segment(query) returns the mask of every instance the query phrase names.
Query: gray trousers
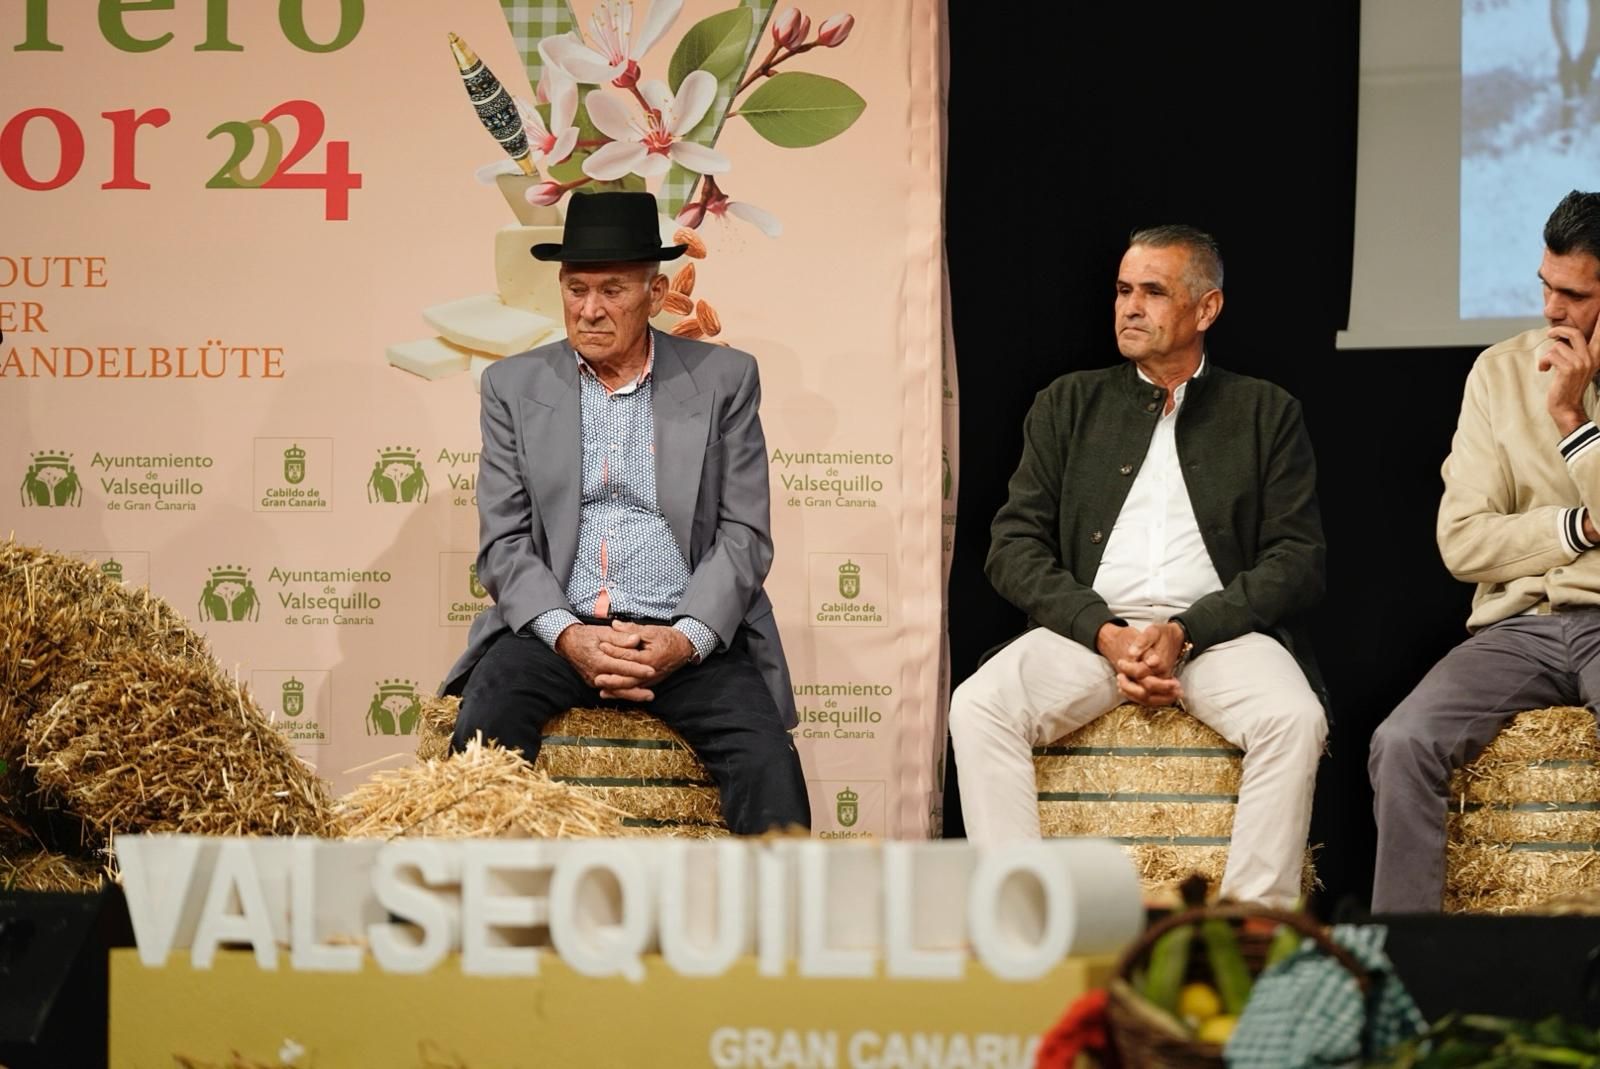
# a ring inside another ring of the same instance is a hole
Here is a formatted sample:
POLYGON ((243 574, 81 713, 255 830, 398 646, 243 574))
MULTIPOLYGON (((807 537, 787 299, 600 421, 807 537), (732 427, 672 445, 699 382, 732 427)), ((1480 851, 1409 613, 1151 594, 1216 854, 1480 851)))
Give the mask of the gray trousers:
POLYGON ((1446 655, 1377 729, 1370 744, 1369 766, 1378 836, 1372 907, 1374 912, 1435 912, 1440 910, 1444 883, 1444 853, 1450 772, 1475 758, 1513 715, 1521 711, 1559 705, 1597 707, 1600 688, 1600 610, 1581 610, 1544 615, 1516 616, 1483 629, 1446 655))

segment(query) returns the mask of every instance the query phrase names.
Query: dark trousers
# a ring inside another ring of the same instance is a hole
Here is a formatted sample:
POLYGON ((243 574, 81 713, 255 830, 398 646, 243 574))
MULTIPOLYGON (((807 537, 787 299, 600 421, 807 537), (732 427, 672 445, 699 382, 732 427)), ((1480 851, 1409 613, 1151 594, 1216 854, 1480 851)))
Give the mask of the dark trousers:
MULTIPOLYGON (((798 755, 765 681, 748 654, 741 631, 727 651, 682 668, 651 688, 656 696, 647 711, 682 736, 711 775, 719 790, 723 816, 734 834, 757 834, 793 823, 810 828, 810 807, 798 755)), ((508 748, 518 748, 530 762, 537 759, 544 726, 554 717, 575 706, 619 705, 600 698, 567 661, 536 637, 521 637, 507 630, 489 648, 467 678, 451 747, 459 752, 477 731, 508 748)))
POLYGON ((1451 772, 1475 758, 1517 712, 1553 706, 1586 705, 1593 709, 1600 701, 1600 611, 1582 610, 1541 615, 1516 616, 1483 629, 1446 655, 1375 731, 1370 745, 1369 774, 1374 791, 1378 840, 1372 908, 1374 912, 1435 912, 1440 909, 1444 883, 1448 784, 1451 772))

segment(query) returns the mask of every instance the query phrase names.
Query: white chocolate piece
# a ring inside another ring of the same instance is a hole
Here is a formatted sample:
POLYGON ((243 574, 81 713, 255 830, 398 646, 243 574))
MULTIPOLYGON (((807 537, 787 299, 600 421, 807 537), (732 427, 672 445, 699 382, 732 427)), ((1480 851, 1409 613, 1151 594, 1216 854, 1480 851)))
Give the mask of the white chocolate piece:
POLYGON ((389 364, 429 380, 436 380, 468 370, 470 353, 442 338, 433 337, 395 344, 386 347, 386 356, 389 364))
POLYGON ((426 309, 422 313, 427 323, 446 340, 460 347, 498 356, 513 355, 530 349, 559 325, 555 320, 528 310, 508 306, 495 294, 482 294, 443 303, 426 309))
POLYGON ((502 227, 495 235, 495 271, 500 298, 506 305, 540 314, 558 323, 564 321, 559 285, 559 263, 535 260, 530 251, 533 245, 543 243, 561 243, 564 229, 560 226, 526 226, 513 224, 502 227))

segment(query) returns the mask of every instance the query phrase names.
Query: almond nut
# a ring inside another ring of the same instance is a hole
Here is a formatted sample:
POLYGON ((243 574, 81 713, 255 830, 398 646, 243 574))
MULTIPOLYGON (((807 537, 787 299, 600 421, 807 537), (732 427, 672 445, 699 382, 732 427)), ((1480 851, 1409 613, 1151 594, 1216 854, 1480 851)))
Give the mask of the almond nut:
POLYGON ((696 310, 696 316, 704 331, 707 336, 713 336, 721 332, 722 325, 719 317, 713 308, 704 300, 699 300, 696 310))
POLYGON ((685 254, 694 259, 706 258, 707 252, 707 247, 702 237, 695 231, 689 228, 679 227, 673 235, 673 244, 682 244, 686 246, 685 254))
POLYGON ((671 290, 686 296, 692 294, 696 279, 696 268, 692 262, 684 265, 673 278, 670 285, 671 290))
POLYGON ((704 333, 702 326, 696 318, 692 317, 682 320, 670 328, 670 333, 675 336, 691 339, 697 339, 702 337, 704 333))
POLYGON ((678 292, 669 290, 664 297, 663 310, 673 315, 680 316, 688 316, 693 314, 695 309, 694 301, 690 297, 678 292))

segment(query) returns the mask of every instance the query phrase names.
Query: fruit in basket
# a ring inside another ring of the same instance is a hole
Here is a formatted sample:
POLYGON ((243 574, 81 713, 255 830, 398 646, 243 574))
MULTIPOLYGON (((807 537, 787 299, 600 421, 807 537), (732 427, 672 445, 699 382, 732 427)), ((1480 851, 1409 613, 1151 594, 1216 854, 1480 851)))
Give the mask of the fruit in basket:
POLYGON ((1193 925, 1183 924, 1161 935, 1155 942, 1150 953, 1148 970, 1143 994, 1146 999, 1168 1013, 1176 1013, 1179 994, 1188 966, 1194 933, 1193 925))
POLYGON ((1225 1045, 1231 1036, 1238 1022, 1238 1016, 1229 1014, 1219 1014, 1202 1022, 1196 1030, 1196 1038, 1203 1042, 1225 1045))
POLYGON ((1235 1016, 1242 1012, 1249 997, 1253 982, 1232 926, 1225 919, 1213 918, 1202 921, 1200 927, 1213 980, 1220 995, 1223 1008, 1227 1014, 1235 1016))
POLYGON ((1222 1013, 1222 1002, 1217 990, 1205 982, 1192 982, 1185 985, 1180 992, 1177 1004, 1178 1015, 1193 1027, 1206 1020, 1222 1013))

